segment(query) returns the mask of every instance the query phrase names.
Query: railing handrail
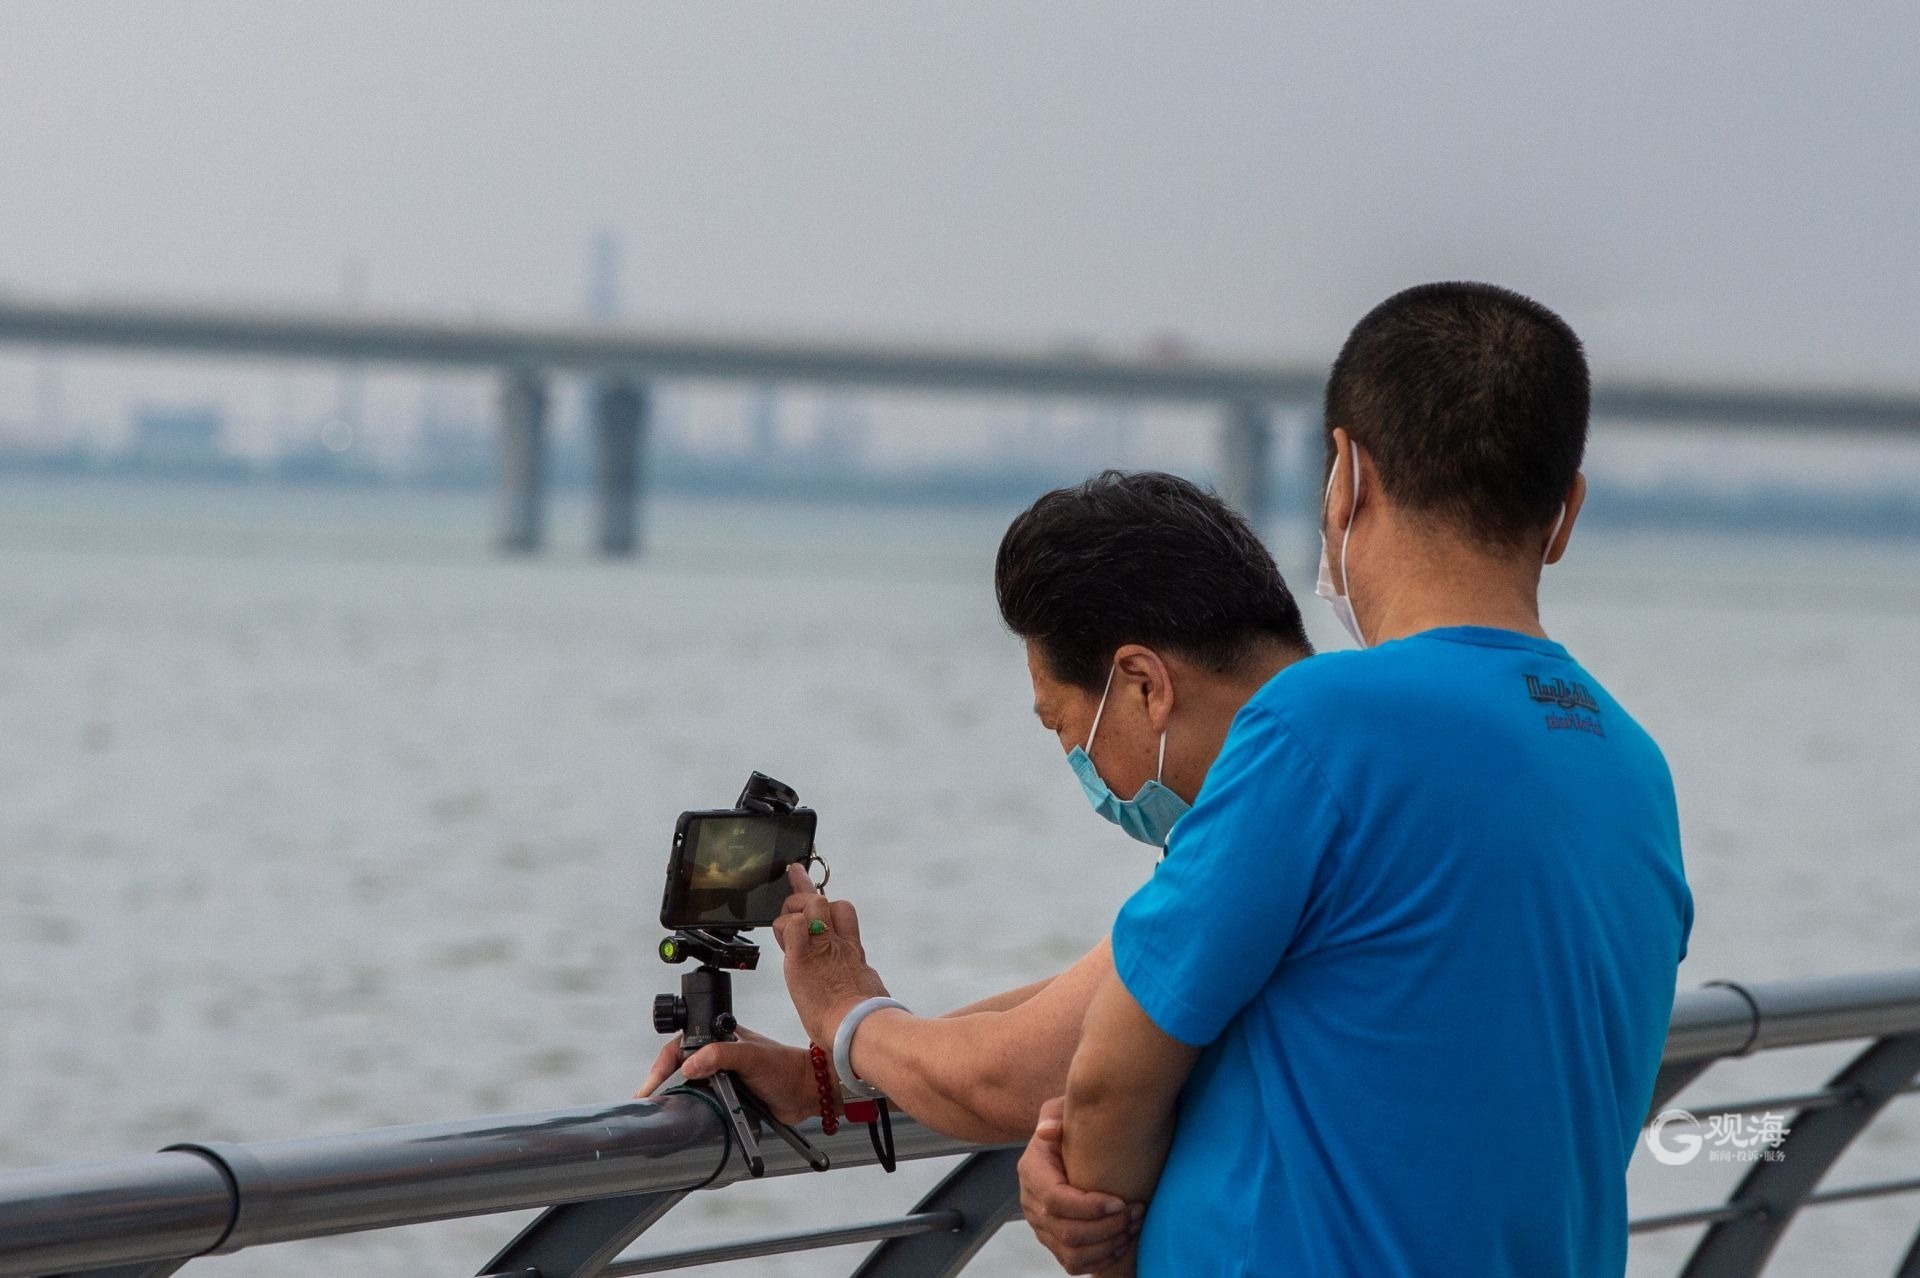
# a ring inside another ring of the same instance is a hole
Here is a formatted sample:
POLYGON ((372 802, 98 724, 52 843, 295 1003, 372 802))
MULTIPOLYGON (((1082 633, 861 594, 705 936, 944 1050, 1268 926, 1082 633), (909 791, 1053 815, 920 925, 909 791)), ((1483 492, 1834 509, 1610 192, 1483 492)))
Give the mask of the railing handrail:
POLYGON ((1662 1065, 1681 1064, 1775 1048, 1920 1031, 1920 968, 1763 982, 1718 981, 1676 994, 1662 1065))
MULTIPOLYGON (((374 1129, 342 1134, 233 1144, 216 1142, 174 1145, 158 1153, 0 1173, 0 1278, 90 1268, 529 1208, 636 1192, 670 1192, 725 1185, 746 1175, 713 1104, 685 1093, 646 1101, 374 1129)), ((903 1116, 893 1121, 898 1156, 904 1160, 965 1153, 981 1147, 933 1132, 903 1116)), ((815 1121, 807 1136, 829 1153, 835 1168, 871 1164, 875 1157, 863 1127, 824 1138, 815 1121)), ((769 1177, 809 1170, 783 1143, 769 1142, 763 1149, 769 1177)))
MULTIPOLYGON (((196 1255, 312 1237, 640 1193, 675 1193, 730 1183, 745 1175, 712 1102, 682 1092, 661 1099, 238 1144, 207 1142, 109 1161, 0 1172, 0 1278, 17 1278, 196 1255)), ((1666 1070, 1689 1071, 1715 1059, 1773 1047, 1920 1033, 1920 969, 1808 980, 1715 984, 1677 994, 1663 1061, 1666 1070)), ((940 1135, 902 1116, 893 1125, 901 1159, 965 1154, 983 1147, 940 1135)), ((814 1125, 807 1130, 840 1168, 874 1161, 864 1131, 855 1128, 825 1139, 814 1125)), ((765 1147, 769 1175, 793 1174, 806 1165, 780 1143, 765 1147)))

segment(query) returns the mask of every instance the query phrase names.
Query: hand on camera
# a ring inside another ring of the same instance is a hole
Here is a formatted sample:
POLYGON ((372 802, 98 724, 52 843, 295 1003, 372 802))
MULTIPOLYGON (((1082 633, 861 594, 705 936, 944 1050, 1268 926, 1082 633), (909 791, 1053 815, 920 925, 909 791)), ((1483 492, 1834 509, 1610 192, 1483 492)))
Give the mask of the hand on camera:
POLYGON ((1128 1205, 1111 1195, 1080 1190, 1067 1183, 1061 1144, 1063 1100, 1057 1097, 1043 1104, 1034 1135, 1018 1164, 1022 1213, 1043 1245, 1070 1275, 1092 1274, 1102 1278, 1130 1278, 1135 1268, 1135 1243, 1145 1211, 1141 1204, 1128 1205))
POLYGON ((789 867, 790 894, 772 928, 784 955, 784 969, 789 992, 803 1025, 812 1041, 830 1049, 841 1019, 857 1002, 889 993, 877 973, 868 965, 860 937, 858 919, 853 905, 845 900, 829 902, 813 885, 802 866, 789 867))
POLYGON ((663 1046, 645 1083, 634 1094, 635 1100, 650 1097, 678 1069, 687 1080, 705 1079, 721 1068, 732 1072, 771 1109, 776 1117, 792 1126, 819 1114, 819 1094, 807 1050, 786 1045, 742 1027, 737 1029, 738 1041, 708 1044, 688 1057, 684 1056, 681 1039, 676 1034, 663 1046))

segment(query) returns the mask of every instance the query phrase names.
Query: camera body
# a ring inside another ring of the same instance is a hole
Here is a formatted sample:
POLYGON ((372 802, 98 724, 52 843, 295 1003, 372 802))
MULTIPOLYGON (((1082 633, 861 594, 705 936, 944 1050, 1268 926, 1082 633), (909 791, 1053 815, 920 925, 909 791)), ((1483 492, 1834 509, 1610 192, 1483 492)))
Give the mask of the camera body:
POLYGON ((792 864, 809 865, 814 861, 815 811, 799 806, 795 790, 757 771, 752 773, 733 808, 682 812, 676 824, 659 921, 668 929, 731 932, 772 925, 789 893, 787 870, 792 864))

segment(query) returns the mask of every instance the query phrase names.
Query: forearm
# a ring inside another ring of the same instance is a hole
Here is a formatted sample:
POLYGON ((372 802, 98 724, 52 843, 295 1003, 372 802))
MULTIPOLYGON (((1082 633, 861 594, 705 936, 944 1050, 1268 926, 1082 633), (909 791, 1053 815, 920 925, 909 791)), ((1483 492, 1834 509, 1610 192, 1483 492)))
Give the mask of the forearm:
POLYGON ((921 1123, 947 1134, 976 1141, 1024 1140, 1033 1130, 1041 1104, 1061 1093, 1092 994, 1112 971, 1109 945, 1103 941, 1060 975, 982 1002, 942 1018, 919 1018, 892 1011, 873 1014, 859 1028, 852 1045, 852 1063, 861 1078, 882 1090, 921 1123))
POLYGON ((1159 1178, 1174 1132, 1174 1110, 1170 1106, 1156 1114, 1143 1115, 1129 1097, 1113 1089, 1093 1095, 1069 1082, 1065 1100, 1063 1151, 1068 1183, 1084 1190, 1108 1193, 1130 1203, 1148 1202, 1159 1178))
POLYGON ((850 1056, 859 1078, 883 1091, 894 1105, 924 1125, 957 1138, 985 1143, 1023 1139, 1031 1133, 1041 1104, 1064 1084, 1071 1043, 1062 1050, 1042 1040, 1023 1051, 1006 1012, 990 1011, 926 1018, 890 1009, 872 1014, 859 1026, 850 1056))
POLYGON ((1047 989, 1058 977, 1047 977, 1016 989, 997 994, 942 1014, 943 1019, 958 1018, 984 1012, 1006 1011, 1019 1006, 1047 989))

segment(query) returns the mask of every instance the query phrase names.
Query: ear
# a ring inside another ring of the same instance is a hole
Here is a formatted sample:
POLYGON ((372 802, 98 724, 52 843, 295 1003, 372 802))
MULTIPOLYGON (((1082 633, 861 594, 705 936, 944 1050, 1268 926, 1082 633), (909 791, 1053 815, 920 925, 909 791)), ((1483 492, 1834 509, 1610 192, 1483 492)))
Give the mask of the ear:
POLYGON ((1155 733, 1164 731, 1174 709, 1174 693, 1168 664, 1157 652, 1140 644, 1126 644, 1117 650, 1115 658, 1116 672, 1110 704, 1131 696, 1143 701, 1150 725, 1155 733))
POLYGON ((1583 472, 1577 472, 1565 498, 1565 515, 1552 541, 1546 549, 1544 561, 1548 565, 1556 563, 1563 557, 1578 516, 1583 506, 1587 490, 1587 485, 1583 472))
POLYGON ((1325 527, 1342 530, 1348 526, 1358 508, 1366 503, 1369 492, 1369 464, 1364 451, 1343 428, 1335 428, 1332 434, 1334 457, 1325 498, 1325 527), (1362 479, 1359 498, 1355 494, 1355 464, 1360 466, 1362 479))

